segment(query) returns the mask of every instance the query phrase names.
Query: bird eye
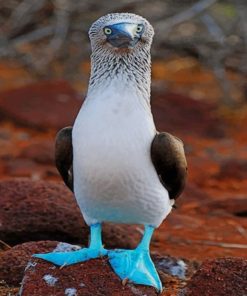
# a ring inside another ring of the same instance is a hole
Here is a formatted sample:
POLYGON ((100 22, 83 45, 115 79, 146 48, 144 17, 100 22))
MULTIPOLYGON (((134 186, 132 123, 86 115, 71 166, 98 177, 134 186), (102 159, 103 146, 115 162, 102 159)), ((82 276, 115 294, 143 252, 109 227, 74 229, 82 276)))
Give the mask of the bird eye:
POLYGON ((106 35, 110 35, 112 32, 112 30, 110 28, 106 27, 105 29, 104 27, 104 32, 106 35))
POLYGON ((143 29, 143 25, 138 25, 136 31, 138 33, 140 33, 143 29))

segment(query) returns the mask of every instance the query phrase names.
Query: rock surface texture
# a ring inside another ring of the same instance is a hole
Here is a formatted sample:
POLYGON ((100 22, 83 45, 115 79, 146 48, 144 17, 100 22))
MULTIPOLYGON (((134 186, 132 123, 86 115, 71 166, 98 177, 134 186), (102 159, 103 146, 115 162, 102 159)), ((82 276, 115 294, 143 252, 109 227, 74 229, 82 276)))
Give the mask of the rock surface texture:
POLYGON ((0 279, 5 282, 9 286, 17 286, 21 283, 24 273, 24 271, 32 255, 33 254, 39 252, 50 252, 56 248, 58 244, 58 241, 42 241, 38 242, 30 242, 21 244, 9 249, 1 253, 0 258, 0 279))
MULTIPOLYGON (((10 285, 16 285, 22 277, 22 284, 19 293, 22 296, 64 295, 75 296, 108 295, 119 296, 145 295, 152 296, 157 294, 154 288, 150 287, 146 287, 129 283, 123 287, 121 280, 115 274, 108 263, 108 259, 104 258, 92 260, 82 263, 69 266, 59 267, 47 262, 35 258, 31 258, 32 254, 37 252, 62 251, 69 251, 78 249, 78 246, 52 241, 43 241, 23 244, 4 252, 2 261, 0 261, 0 276, 10 285), (12 280, 8 280, 11 274, 12 280)), ((169 257, 153 256, 154 261, 159 273, 164 286, 167 287, 161 295, 169 295, 169 293, 175 293, 178 287, 183 287, 188 277, 192 275, 195 269, 194 265, 181 259, 169 257)))
POLYGON ((207 296, 211 295, 224 296, 242 296, 247 295, 247 260, 240 258, 220 258, 218 259, 205 261, 200 268, 194 275, 187 285, 186 289, 184 291, 184 295, 189 296, 207 296))
POLYGON ((71 193, 63 184, 59 184, 55 182, 33 181, 27 180, 16 180, 12 179, 8 180, 0 181, 0 215, 1 219, 0 230, 0 239, 10 244, 15 244, 18 242, 47 239, 51 238, 66 241, 70 241, 74 242, 79 241, 86 244, 88 235, 88 229, 81 216, 73 197, 71 193))
MULTIPOLYGON (((59 267, 45 261, 31 257, 33 253, 48 252, 53 252, 77 250, 81 246, 54 241, 41 241, 37 242, 31 242, 18 245, 1 253, 0 260, 0 274, 1 282, 10 287, 15 287, 21 284, 18 295, 23 296, 42 296, 47 295, 58 296, 62 295, 75 296, 107 295, 120 296, 152 296, 157 294, 154 288, 128 283, 124 287, 121 281, 115 274, 108 263, 107 258, 95 259, 82 263, 69 266, 59 267)), ((198 263, 178 258, 168 256, 152 255, 155 264, 164 287, 161 296, 171 296, 175 295, 184 296, 226 296, 242 296, 246 294, 247 270, 247 260, 240 258, 223 258, 205 261, 200 268, 198 263)), ((5 289, 0 287, 0 296, 13 294, 4 294, 5 289)))
POLYGON ((79 109, 82 103, 82 99, 66 81, 58 80, 53 81, 45 81, 39 82, 16 89, 2 92, 0 94, 0 110, 4 117, 11 120, 15 123, 43 130, 45 129, 56 128, 58 129, 72 124, 79 109))
POLYGON ((67 295, 71 296, 82 295, 86 296, 99 295, 125 296, 140 295, 147 295, 152 296, 157 295, 154 289, 150 287, 140 287, 130 285, 122 286, 121 282, 113 272, 108 264, 107 259, 97 259, 72 266, 65 267, 61 269, 44 262, 36 262, 39 260, 32 260, 29 264, 24 276, 20 295, 25 296, 59 295, 67 295))

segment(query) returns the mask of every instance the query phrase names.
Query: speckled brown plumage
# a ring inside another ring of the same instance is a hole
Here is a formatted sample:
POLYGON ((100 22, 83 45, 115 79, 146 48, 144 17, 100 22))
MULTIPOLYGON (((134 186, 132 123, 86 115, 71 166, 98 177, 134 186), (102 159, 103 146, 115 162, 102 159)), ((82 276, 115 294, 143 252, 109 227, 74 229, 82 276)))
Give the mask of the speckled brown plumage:
POLYGON ((73 157, 72 136, 72 127, 65 127, 58 132, 56 137, 55 148, 55 160, 56 166, 64 181, 71 191, 73 192, 73 169, 72 165, 73 157))
POLYGON ((185 186, 186 179, 187 175, 187 164, 184 151, 183 142, 179 138, 175 137, 168 133, 164 132, 157 134, 154 139, 152 143, 151 150, 151 155, 152 161, 163 185, 168 190, 170 199, 176 199, 182 192, 185 186))

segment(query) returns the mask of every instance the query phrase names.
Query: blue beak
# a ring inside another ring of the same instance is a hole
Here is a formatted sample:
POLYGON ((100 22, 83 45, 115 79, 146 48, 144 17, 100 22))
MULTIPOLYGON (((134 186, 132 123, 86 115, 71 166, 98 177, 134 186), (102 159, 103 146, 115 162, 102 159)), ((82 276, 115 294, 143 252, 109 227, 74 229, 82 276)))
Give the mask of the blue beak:
POLYGON ((140 39, 142 34, 142 30, 140 33, 140 25, 129 23, 117 23, 119 24, 110 25, 104 28, 104 31, 107 38, 107 40, 113 47, 120 48, 133 48, 137 43, 140 39), (138 25, 139 27, 139 32, 137 29, 138 25))

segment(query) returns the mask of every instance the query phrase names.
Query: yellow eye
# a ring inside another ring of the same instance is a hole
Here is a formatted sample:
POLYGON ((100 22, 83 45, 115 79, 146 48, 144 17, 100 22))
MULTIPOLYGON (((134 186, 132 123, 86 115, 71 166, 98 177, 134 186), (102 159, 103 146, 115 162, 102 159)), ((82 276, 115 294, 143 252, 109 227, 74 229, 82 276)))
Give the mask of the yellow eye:
POLYGON ((112 32, 112 30, 110 28, 106 27, 105 29, 104 27, 104 32, 106 35, 110 35, 112 32))
POLYGON ((143 26, 142 25, 138 25, 136 31, 138 33, 139 33, 143 30, 143 26))

